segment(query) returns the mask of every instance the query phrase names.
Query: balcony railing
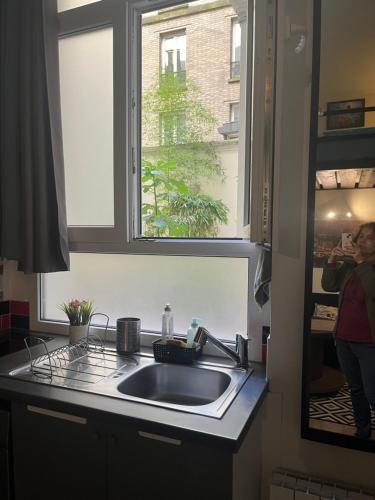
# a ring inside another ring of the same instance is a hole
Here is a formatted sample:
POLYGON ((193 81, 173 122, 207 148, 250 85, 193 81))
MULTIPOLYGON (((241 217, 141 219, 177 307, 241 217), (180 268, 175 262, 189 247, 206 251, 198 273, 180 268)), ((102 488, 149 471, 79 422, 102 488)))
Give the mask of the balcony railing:
POLYGON ((166 69, 162 71, 160 75, 160 79, 167 79, 172 80, 173 77, 177 83, 185 83, 186 81, 186 70, 183 70, 175 72, 166 69))
POLYGON ((239 123, 238 121, 234 121, 232 122, 228 122, 223 124, 222 126, 218 128, 218 132, 228 139, 233 138, 237 138, 239 134, 239 123))
POLYGON ((240 76, 240 61, 232 61, 230 64, 230 78, 232 79, 239 78, 240 76))

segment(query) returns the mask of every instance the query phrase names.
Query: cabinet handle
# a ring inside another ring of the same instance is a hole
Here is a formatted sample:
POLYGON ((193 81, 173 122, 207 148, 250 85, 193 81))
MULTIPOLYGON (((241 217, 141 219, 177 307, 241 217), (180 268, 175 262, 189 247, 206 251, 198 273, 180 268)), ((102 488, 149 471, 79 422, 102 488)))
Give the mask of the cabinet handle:
POLYGON ((172 438, 156 434, 146 432, 142 431, 138 431, 138 434, 142 437, 159 441, 164 442, 170 444, 176 445, 178 446, 182 444, 182 441, 177 439, 172 438))
POLYGON ((77 416, 61 412, 51 410, 30 405, 27 405, 26 407, 28 411, 52 417, 61 419, 80 424, 85 425, 87 424, 87 418, 77 416))

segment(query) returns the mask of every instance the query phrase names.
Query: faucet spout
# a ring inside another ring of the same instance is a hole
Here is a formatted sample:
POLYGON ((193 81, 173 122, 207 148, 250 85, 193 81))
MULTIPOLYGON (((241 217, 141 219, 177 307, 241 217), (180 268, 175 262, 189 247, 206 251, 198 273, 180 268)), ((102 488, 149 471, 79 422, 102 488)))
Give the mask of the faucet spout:
POLYGON ((240 334, 236 334, 236 349, 235 351, 222 342, 211 334, 207 329, 203 327, 199 327, 195 338, 206 338, 214 345, 228 356, 236 363, 236 367, 248 368, 248 339, 243 338, 240 334))

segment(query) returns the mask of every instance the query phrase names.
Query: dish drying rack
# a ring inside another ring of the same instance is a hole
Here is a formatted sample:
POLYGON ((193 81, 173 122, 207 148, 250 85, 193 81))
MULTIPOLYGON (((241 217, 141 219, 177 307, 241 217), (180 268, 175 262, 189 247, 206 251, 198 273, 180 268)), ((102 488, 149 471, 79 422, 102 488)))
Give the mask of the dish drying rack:
POLYGON ((45 353, 37 357, 33 358, 29 344, 30 340, 26 337, 24 340, 30 360, 30 368, 29 372, 33 376, 51 380, 55 377, 69 381, 92 383, 97 382, 104 378, 111 372, 116 369, 118 364, 117 360, 118 356, 116 352, 105 347, 109 320, 107 315, 100 313, 95 313, 91 315, 86 336, 82 337, 77 343, 63 346, 51 351, 48 348, 46 341, 39 337, 33 337, 33 339, 38 341, 38 345, 42 345, 44 349, 45 353), (104 316, 106 319, 105 329, 103 339, 94 334, 90 334, 90 329, 93 318, 99 316, 104 316))

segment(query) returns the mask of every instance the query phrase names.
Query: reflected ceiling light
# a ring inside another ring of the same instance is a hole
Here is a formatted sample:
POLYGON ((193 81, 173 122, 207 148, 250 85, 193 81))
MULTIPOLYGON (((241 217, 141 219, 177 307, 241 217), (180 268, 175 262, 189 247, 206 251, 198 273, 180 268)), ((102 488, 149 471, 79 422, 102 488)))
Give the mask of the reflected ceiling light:
POLYGON ((347 212, 346 215, 349 219, 350 218, 352 217, 352 213, 351 212, 347 212))
POLYGON ((335 212, 330 211, 329 213, 328 211, 327 218, 332 219, 334 218, 336 214, 335 213, 335 212))

